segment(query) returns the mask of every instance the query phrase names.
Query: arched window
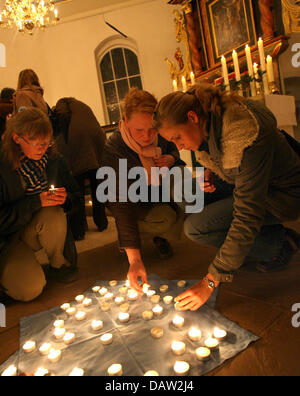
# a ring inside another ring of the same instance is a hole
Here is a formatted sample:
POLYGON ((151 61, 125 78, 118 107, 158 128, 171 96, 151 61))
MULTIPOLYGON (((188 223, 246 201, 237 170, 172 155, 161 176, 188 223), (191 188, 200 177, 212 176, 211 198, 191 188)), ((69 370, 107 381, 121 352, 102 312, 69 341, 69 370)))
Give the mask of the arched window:
POLYGON ((121 117, 121 103, 130 88, 135 86, 142 90, 142 82, 140 68, 138 60, 138 56, 128 41, 120 42, 123 40, 118 39, 119 43, 110 46, 104 51, 102 50, 101 56, 97 56, 98 61, 99 75, 103 99, 106 107, 106 116, 107 122, 111 124, 118 123, 121 117))
POLYGON ((0 43, 0 67, 6 67, 6 49, 4 44, 0 43))

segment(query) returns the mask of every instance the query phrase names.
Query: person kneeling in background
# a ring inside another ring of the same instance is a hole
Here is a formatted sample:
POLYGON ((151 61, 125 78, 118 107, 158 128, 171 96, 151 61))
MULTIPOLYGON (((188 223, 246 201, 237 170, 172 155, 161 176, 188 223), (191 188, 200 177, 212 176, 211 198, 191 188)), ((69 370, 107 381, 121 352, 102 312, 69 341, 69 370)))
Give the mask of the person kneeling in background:
POLYGON ((31 301, 41 294, 46 283, 45 274, 34 253, 44 248, 49 260, 50 265, 48 273, 49 277, 64 282, 69 282, 74 280, 77 267, 77 254, 75 244, 67 224, 67 214, 77 209, 80 202, 79 188, 71 175, 63 157, 57 153, 52 138, 52 128, 48 117, 40 109, 29 107, 18 113, 9 120, 6 130, 3 136, 0 151, 0 284, 8 296, 20 301, 31 301), (57 186, 54 191, 48 190, 51 185, 57 186))

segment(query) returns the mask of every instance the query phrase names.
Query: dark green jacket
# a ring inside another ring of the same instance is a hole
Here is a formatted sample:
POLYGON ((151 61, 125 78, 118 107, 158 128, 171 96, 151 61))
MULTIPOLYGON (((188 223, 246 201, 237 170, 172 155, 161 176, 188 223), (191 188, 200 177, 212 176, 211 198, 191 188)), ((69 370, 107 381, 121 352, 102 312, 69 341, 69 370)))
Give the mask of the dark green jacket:
MULTIPOLYGON (((15 239, 16 234, 22 230, 31 220, 35 213, 41 209, 41 203, 39 195, 30 196, 26 196, 24 187, 21 178, 17 172, 13 170, 11 166, 4 162, 3 155, 0 148, 0 269, 8 249, 13 248, 12 244, 15 239)), ((67 201, 64 205, 64 209, 66 213, 76 211, 80 202, 80 196, 79 189, 67 166, 66 162, 61 155, 55 154, 53 157, 49 158, 46 170, 49 185, 54 185, 57 187, 65 187, 68 193, 67 201)), ((68 230, 65 246, 65 250, 64 254, 66 258, 72 265, 76 265, 77 259, 77 255, 75 245, 70 231, 68 230)))
POLYGON ((232 281, 234 272, 242 265, 254 242, 263 225, 266 209, 282 222, 296 220, 300 215, 300 159, 288 143, 285 137, 278 129, 275 117, 261 102, 249 100, 244 103, 235 103, 226 109, 222 117, 212 116, 208 141, 209 153, 202 151, 196 154, 197 160, 204 166, 210 169, 224 180, 234 185, 234 217, 224 243, 209 268, 209 272, 219 281, 232 281))

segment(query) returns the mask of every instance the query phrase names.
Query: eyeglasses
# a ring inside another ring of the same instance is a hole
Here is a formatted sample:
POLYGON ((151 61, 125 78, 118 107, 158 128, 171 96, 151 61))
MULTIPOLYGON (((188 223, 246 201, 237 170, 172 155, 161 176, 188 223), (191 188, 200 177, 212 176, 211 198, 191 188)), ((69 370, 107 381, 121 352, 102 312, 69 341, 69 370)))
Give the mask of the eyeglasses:
POLYGON ((48 143, 43 144, 39 144, 31 143, 25 139, 26 138, 20 136, 20 137, 25 143, 34 148, 41 148, 43 149, 52 147, 54 145, 54 141, 52 140, 48 143))

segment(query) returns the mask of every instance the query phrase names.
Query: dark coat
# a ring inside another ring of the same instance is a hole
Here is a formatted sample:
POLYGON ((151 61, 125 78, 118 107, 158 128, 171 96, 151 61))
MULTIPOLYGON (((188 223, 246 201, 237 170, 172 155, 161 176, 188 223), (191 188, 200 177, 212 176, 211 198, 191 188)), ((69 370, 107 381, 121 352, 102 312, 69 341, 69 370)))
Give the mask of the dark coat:
POLYGON ((54 132, 57 137, 57 142, 59 150, 66 158, 74 176, 78 176, 83 174, 88 171, 97 169, 101 166, 102 154, 105 141, 105 135, 91 108, 82 102, 72 98, 62 98, 57 103, 53 110, 55 123, 54 132))
MULTIPOLYGON (((13 242, 16 236, 31 220, 35 213, 41 209, 41 203, 39 195, 26 196, 24 187, 20 175, 9 166, 3 159, 3 155, 0 149, 0 269, 4 259, 9 249, 13 248, 13 242)), ((63 157, 56 153, 53 157, 49 158, 46 171, 49 186, 53 184, 57 187, 65 187, 68 193, 67 199, 64 205, 64 209, 67 214, 77 210, 81 198, 77 184, 71 174, 63 157)), ((76 265, 77 255, 75 245, 71 234, 68 230, 65 246, 64 254, 66 258, 72 265, 76 265)))
POLYGON ((234 185, 234 217, 224 243, 209 268, 209 272, 218 280, 225 281, 231 281, 234 273, 243 263, 253 244, 263 224, 266 211, 270 212, 282 222, 296 220, 300 215, 300 158, 289 144, 283 133, 278 130, 276 119, 269 109, 260 102, 251 100, 245 102, 233 104, 227 107, 222 117, 214 116, 211 121, 208 143, 209 153, 202 151, 196 153, 196 158, 204 166, 210 169, 225 181, 234 185))
MULTIPOLYGON (((134 248, 139 249, 141 245, 138 224, 138 214, 142 212, 145 213, 151 208, 152 204, 148 203, 116 202, 109 202, 107 205, 115 219, 119 238, 119 244, 121 248, 134 248)), ((128 172, 135 167, 142 167, 142 164, 137 153, 130 149, 123 140, 120 132, 116 132, 110 136, 105 145, 103 155, 103 166, 114 168, 117 178, 117 187, 116 196, 118 201, 119 195, 118 186, 119 170, 119 159, 127 159, 128 172)), ((180 158, 179 153, 174 143, 166 141, 166 140, 158 134, 158 145, 162 150, 162 155, 169 154, 173 156, 176 160, 174 166, 184 166, 185 164, 180 158)), ((128 188, 134 182, 128 180, 128 188)))

